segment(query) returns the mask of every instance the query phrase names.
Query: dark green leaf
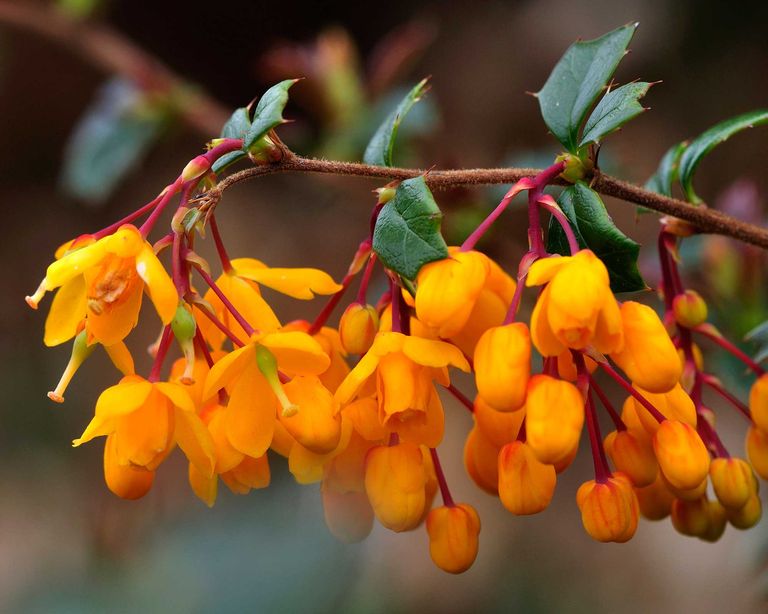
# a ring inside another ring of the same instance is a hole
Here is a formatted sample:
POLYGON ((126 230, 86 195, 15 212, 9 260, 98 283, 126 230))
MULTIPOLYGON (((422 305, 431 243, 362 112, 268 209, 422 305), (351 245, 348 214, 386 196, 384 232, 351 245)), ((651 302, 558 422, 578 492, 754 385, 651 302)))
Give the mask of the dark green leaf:
POLYGON ((398 130, 403 118, 428 90, 427 79, 423 79, 406 95, 396 108, 379 127, 366 148, 363 159, 366 164, 389 167, 393 165, 393 149, 398 130))
MULTIPOLYGON (((590 248, 604 263, 609 273, 612 291, 617 293, 641 291, 647 289, 637 266, 637 260, 639 253, 639 244, 626 236, 616 227, 599 195, 583 182, 579 181, 563 191, 558 199, 558 203, 570 222, 581 248, 590 248)), ((549 226, 547 248, 549 252, 570 255, 568 244, 564 233, 558 222, 552 217, 549 226)))
POLYGON ((652 84, 645 82, 636 82, 624 85, 607 93, 599 102, 587 120, 582 137, 579 144, 580 148, 592 142, 597 143, 608 134, 614 131, 644 111, 645 109, 638 101, 645 96, 652 84))
POLYGON ((425 181, 424 176, 402 181, 396 190, 394 197, 382 208, 375 225, 373 237, 373 248, 385 266, 409 280, 413 280, 423 265, 448 256, 447 246, 440 232, 440 226, 442 215, 425 181))
POLYGON ((288 100, 288 90, 299 80, 295 79, 288 79, 273 86, 265 92, 258 102, 254 111, 251 125, 244 138, 244 149, 247 150, 262 138, 272 129, 285 122, 282 113, 288 100))
POLYGON ((537 94, 543 119, 552 133, 570 152, 576 153, 579 130, 587 113, 610 79, 623 56, 637 26, 637 23, 625 25, 594 40, 577 42, 571 45, 556 65, 542 89, 537 94))
POLYGON ((235 110, 223 127, 221 134, 221 138, 231 138, 236 139, 243 138, 251 126, 249 111, 246 107, 242 107, 235 110))
POLYGON ((222 156, 216 160, 212 166, 212 170, 214 173, 218 173, 230 165, 246 157, 248 155, 243 151, 232 151, 222 156))
POLYGON ((745 129, 768 122, 768 110, 760 109, 724 121, 706 131, 692 141, 682 155, 679 164, 679 178, 687 199, 692 202, 697 203, 702 201, 695 193, 692 183, 696 168, 706 154, 733 135, 745 129))
POLYGON ((673 146, 664 154, 656 171, 648 180, 644 188, 669 197, 672 197, 672 185, 677 180, 678 174, 678 167, 681 155, 689 143, 686 140, 673 146))

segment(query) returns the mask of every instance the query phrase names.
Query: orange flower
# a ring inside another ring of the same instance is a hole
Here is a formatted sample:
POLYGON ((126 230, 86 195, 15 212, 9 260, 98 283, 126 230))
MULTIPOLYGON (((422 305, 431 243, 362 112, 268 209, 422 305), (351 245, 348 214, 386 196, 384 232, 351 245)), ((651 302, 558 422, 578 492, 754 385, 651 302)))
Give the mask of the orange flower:
POLYGON ((530 357, 531 353, 530 336, 527 326, 521 323, 513 323, 507 325, 489 328, 480 338, 475 348, 474 357, 475 377, 479 394, 486 402, 496 409, 504 411, 517 410, 524 405, 530 370, 530 357))
POLYGON ((499 478, 498 489, 500 498, 505 507, 515 515, 526 515, 538 513, 545 509, 549 504, 553 495, 556 484, 556 473, 553 466, 539 461, 526 443, 519 441, 515 441, 502 447, 498 457, 498 470, 499 478))
POLYGON ((526 404, 526 441, 531 450, 541 462, 552 464, 559 462, 572 454, 578 444, 584 421, 584 402, 580 392, 573 384, 544 375, 536 375, 530 379, 526 404))
POLYGON ((661 471, 672 486, 682 490, 688 490, 696 488, 705 481, 709 471, 710 459, 709 453, 697 432, 689 425, 676 420, 665 420, 660 425, 653 439, 653 446, 661 471))
POLYGON ((456 574, 464 572, 473 564, 478 552, 478 537, 480 530, 480 519, 474 508, 466 503, 450 506, 442 506, 431 510, 427 517, 426 524, 430 542, 430 555, 433 561, 438 567, 447 572, 456 574))
POLYGON ((45 345, 57 345, 74 337, 84 319, 89 343, 98 342, 106 346, 113 345, 125 338, 137 323, 143 292, 146 289, 164 325, 170 323, 177 309, 179 298, 173 283, 149 244, 134 225, 124 225, 114 233, 94 242, 79 242, 48 267, 45 278, 35 294, 26 300, 35 309, 46 292, 59 288, 46 321, 45 345))
POLYGON ((632 538, 637 528, 639 506, 636 495, 632 489, 631 482, 622 474, 616 474, 601 482, 593 480, 584 483, 577 492, 577 505, 581 511, 582 521, 586 531, 593 539, 603 542, 625 542, 632 538))

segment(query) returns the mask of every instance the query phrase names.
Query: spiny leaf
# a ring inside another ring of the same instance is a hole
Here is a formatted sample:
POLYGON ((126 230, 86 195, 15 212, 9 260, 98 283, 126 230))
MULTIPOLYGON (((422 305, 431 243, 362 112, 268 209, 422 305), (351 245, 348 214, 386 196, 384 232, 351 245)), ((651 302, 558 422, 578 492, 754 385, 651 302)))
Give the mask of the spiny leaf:
POLYGON ((447 246, 440 232, 440 227, 442 215, 426 182, 423 175, 415 178, 402 181, 397 188, 394 197, 382 208, 375 225, 373 237, 373 248, 385 266, 409 280, 414 280, 422 265, 448 257, 447 246))
POLYGON ((396 108, 379 127, 367 146, 362 160, 367 164, 389 167, 393 165, 393 149, 398 130, 403 118, 410 110, 424 95, 428 90, 428 79, 423 79, 406 95, 396 108))
POLYGON ((273 86, 265 92, 256 105, 250 127, 244 137, 244 150, 248 150, 271 130, 285 121, 282 114, 288 99, 288 91, 299 79, 288 79, 273 86))
POLYGON ((733 135, 745 129, 768 122, 768 109, 760 109, 740 115, 722 122, 709 129, 693 140, 682 154, 679 165, 679 178, 687 199, 692 202, 698 203, 702 200, 695 193, 692 183, 696 168, 703 158, 715 147, 725 141, 733 135))
MULTIPOLYGON (((604 262, 609 274, 612 292, 633 292, 648 289, 637 268, 637 261, 640 245, 625 235, 616 227, 599 195, 584 182, 580 181, 563 191, 557 201, 569 221, 580 246, 591 250, 604 262)), ((570 255, 567 239, 558 222, 553 217, 550 221, 547 242, 547 250, 552 253, 570 255)))
POLYGON ((599 102, 587 120, 582 137, 579 143, 579 149, 590 143, 597 143, 608 134, 616 130, 629 121, 646 110, 638 101, 645 96, 652 84, 645 82, 634 82, 622 86, 607 93, 599 102))
POLYGON ((236 139, 243 138, 251 126, 249 109, 246 107, 241 107, 236 109, 224 125, 221 134, 221 138, 231 138, 236 139))
POLYGON ((644 188, 669 197, 672 197, 672 187, 678 176, 678 169, 680 158, 683 152, 688 145, 688 141, 684 141, 673 146, 664 154, 656 171, 648 180, 644 188))
POLYGON ((635 23, 626 25, 593 40, 577 42, 571 45, 556 65, 543 87, 536 95, 539 102, 543 119, 554 136, 572 153, 576 153, 579 130, 589 110, 605 87, 623 56, 637 26, 635 23))

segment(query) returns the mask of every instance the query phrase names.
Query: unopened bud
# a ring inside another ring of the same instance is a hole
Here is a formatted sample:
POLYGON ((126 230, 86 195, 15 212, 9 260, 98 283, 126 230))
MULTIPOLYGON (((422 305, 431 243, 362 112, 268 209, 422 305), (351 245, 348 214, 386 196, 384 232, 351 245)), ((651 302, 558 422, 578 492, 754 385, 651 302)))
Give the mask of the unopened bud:
POLYGON ((708 474, 710 462, 709 452, 695 429, 688 424, 675 420, 665 420, 660 425, 653 439, 653 447, 662 472, 671 485, 682 490, 688 490, 696 488, 705 480, 708 474))
POLYGON ((339 326, 339 331, 341 343, 345 350, 351 354, 365 354, 373 343, 374 339, 379 328, 379 318, 375 308, 370 305, 365 305, 356 302, 349 305, 342 315, 339 326))
POLYGON ((768 433, 754 426, 748 429, 746 440, 746 449, 749 460, 756 473, 765 480, 768 480, 768 433))
POLYGON ((762 374, 754 383, 750 391, 749 404, 752 419, 755 425, 764 432, 768 432, 768 374, 762 374))
POLYGON ((565 167, 561 174, 562 177, 571 183, 575 183, 580 180, 585 178, 588 172, 592 171, 593 165, 591 161, 587 159, 583 159, 576 155, 569 153, 563 153, 556 157, 555 162, 565 162, 565 167))
POLYGON ((757 524, 761 518, 762 514, 762 505, 758 494, 752 494, 745 505, 741 508, 737 510, 728 510, 728 519, 731 525, 738 529, 745 530, 751 528, 757 524))
POLYGON ((441 506, 430 511, 427 517, 426 526, 430 543, 430 555, 434 563, 441 569, 447 572, 457 574, 466 571, 472 564, 477 556, 478 548, 478 537, 480 530, 480 519, 474 508, 466 503, 450 506, 441 506))
POLYGON ((540 462, 526 443, 518 441, 503 446, 498 456, 498 470, 499 478, 498 489, 500 498, 504 506, 515 515, 526 515, 533 514, 543 511, 549 504, 554 493, 556 482, 556 475, 555 468, 551 465, 540 462))
POLYGON ((737 510, 743 507, 755 492, 755 481, 752 470, 744 460, 736 458, 717 458, 712 461, 710 467, 710 476, 713 488, 718 499, 722 505, 731 510, 737 510))
POLYGON ((672 505, 672 512, 671 514, 673 527, 681 534, 691 536, 704 536, 708 532, 710 525, 709 503, 705 495, 693 501, 686 501, 676 498, 672 505))
POLYGON ((691 290, 688 290, 676 296, 673 301, 673 310, 677 323, 688 328, 693 328, 705 322, 707 318, 707 304, 698 292, 691 290))
POLYGON ((181 176, 182 180, 185 182, 193 180, 208 172, 211 166, 210 160, 204 155, 199 155, 188 163, 183 170, 181 176))

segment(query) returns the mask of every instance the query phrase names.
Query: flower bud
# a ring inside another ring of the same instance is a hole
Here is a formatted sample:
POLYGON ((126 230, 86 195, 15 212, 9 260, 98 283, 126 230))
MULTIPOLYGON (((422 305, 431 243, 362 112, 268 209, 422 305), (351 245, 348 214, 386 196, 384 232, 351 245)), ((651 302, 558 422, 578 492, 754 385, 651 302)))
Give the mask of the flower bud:
POLYGON ((153 484, 155 472, 150 470, 128 464, 124 465, 119 464, 116 454, 116 440, 114 434, 106 438, 104 453, 104 471, 105 481, 110 491, 119 497, 130 500, 139 499, 148 493, 153 484))
MULTIPOLYGON (((499 478, 498 467, 499 448, 492 443, 477 424, 468 434, 465 444, 463 457, 466 471, 478 487, 493 495, 497 495, 499 478)), ((514 412, 506 415, 515 416, 514 412)))
POLYGON ((581 512, 583 525, 588 534, 595 540, 603 542, 626 542, 633 536, 637 528, 638 518, 638 503, 637 498, 628 480, 612 477, 603 482, 592 480, 584 483, 577 492, 577 504, 581 512))
MULTIPOLYGON (((663 393, 652 393, 636 386, 637 391, 667 419, 681 421, 693 427, 697 425, 697 417, 695 405, 690 397, 678 383, 670 391, 663 393)), ((645 406, 634 398, 630 397, 627 402, 633 403, 638 418, 643 427, 649 435, 653 435, 659 427, 659 422, 648 410, 645 406)))
POLYGON ((667 488, 674 497, 686 501, 694 501, 704 496, 707 492, 708 481, 704 480, 698 485, 691 489, 681 489, 673 486, 667 479, 662 472, 660 474, 667 488))
POLYGON ((370 305, 365 305, 356 302, 349 305, 342 315, 339 325, 341 344, 349 354, 365 354, 371 346, 379 327, 379 318, 375 308, 370 305))
POLYGON ((673 312, 677 323, 682 326, 689 328, 693 328, 705 322, 707 318, 707 304, 698 292, 691 290, 687 290, 673 298, 673 312))
POLYGON ((357 543, 366 538, 372 529, 374 514, 366 494, 361 492, 350 492, 342 493, 322 488, 322 498, 325 522, 329 530, 336 538, 345 543, 357 543))
POLYGON ((682 371, 676 350, 663 324, 654 310, 647 306, 633 301, 626 301, 621 306, 621 314, 624 332, 624 345, 622 350, 611 354, 612 358, 634 383, 651 392, 658 393, 669 391, 679 381, 682 371))
POLYGON ((365 490, 375 514, 381 524, 392 531, 401 532, 415 528, 421 519, 424 511, 426 498, 425 494, 426 476, 422 451, 416 444, 405 442, 390 446, 376 446, 369 451, 366 458, 365 481, 365 490))
POLYGON ((756 427, 768 433, 768 372, 758 378, 752 386, 750 392, 749 403, 752 419, 756 427))
POLYGON ((653 439, 653 446, 661 471, 672 486, 684 490, 689 490, 697 487, 706 479, 709 469, 710 459, 708 451, 696 431, 689 425, 676 420, 665 420, 659 427, 653 439))
POLYGON ((729 509, 736 510, 744 507, 750 497, 755 491, 755 483, 752 470, 744 460, 736 458, 715 458, 710 465, 710 476, 713 488, 718 499, 723 506, 729 509))
POLYGON ((746 437, 746 449, 749 460, 756 473, 764 480, 768 480, 768 433, 753 426, 748 429, 746 437))
POLYGON ((618 471, 626 474, 635 486, 640 488, 652 484, 656 479, 658 471, 658 465, 651 443, 646 439, 637 436, 629 430, 611 432, 605 439, 604 446, 608 455, 618 471))
POLYGON ((717 542, 723 534, 727 523, 727 514, 725 508, 721 505, 719 501, 708 501, 707 513, 709 522, 707 530, 701 535, 699 535, 700 539, 710 542, 717 542))
POLYGON ((207 172, 211 166, 210 160, 204 155, 199 155, 188 163, 182 171, 181 176, 182 180, 185 182, 195 179, 207 172))
POLYGON ((660 473, 654 482, 650 485, 643 488, 634 489, 638 499, 641 514, 648 520, 660 520, 667 517, 671 511, 672 504, 675 498, 667 486, 660 473))
POLYGON ((525 442, 516 441, 504 446, 501 450, 498 457, 498 466, 499 480, 498 487, 500 499, 505 507, 515 515, 526 515, 538 513, 545 509, 549 504, 553 495, 556 484, 556 475, 554 467, 538 460, 531 449, 525 442))
POLYGON ((474 508, 466 503, 452 506, 441 506, 430 511, 427 517, 426 526, 430 543, 430 555, 434 563, 441 569, 447 572, 456 574, 464 572, 471 566, 475 559, 478 551, 478 537, 480 530, 480 519, 474 508))
POLYGON ((753 527, 760 521, 762 514, 762 506, 759 496, 754 492, 743 507, 737 510, 727 510, 728 522, 737 529, 745 530, 753 527))
POLYGON ((577 447, 584 421, 584 406, 583 399, 578 389, 571 383, 544 375, 536 375, 529 381, 526 405, 526 441, 531 450, 542 463, 554 463, 566 457, 577 447))
POLYGON ((334 397, 320 381, 316 376, 296 376, 283 387, 292 404, 298 407, 298 411, 289 416, 278 414, 280 421, 297 442, 312 452, 319 454, 325 454, 331 452, 338 446, 341 436, 341 417, 337 415, 334 397))
POLYGON ((708 533, 710 526, 710 521, 709 502, 705 495, 693 501, 686 501, 679 499, 675 499, 672 505, 671 515, 673 527, 680 533, 689 536, 703 536, 708 533))
POLYGON ((525 417, 525 411, 524 407, 517 411, 510 412, 498 411, 485 402, 483 398, 477 395, 474 405, 474 415, 477 426, 491 443, 498 448, 515 440, 519 434, 520 428, 525 417))
POLYGON ((474 365, 477 388, 480 395, 491 407, 501 411, 511 411, 519 409, 525 403, 526 389, 530 375, 530 365, 531 349, 530 336, 527 326, 522 323, 513 323, 488 329, 480 338, 474 351, 474 365))

